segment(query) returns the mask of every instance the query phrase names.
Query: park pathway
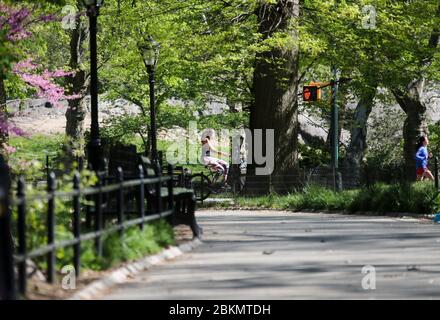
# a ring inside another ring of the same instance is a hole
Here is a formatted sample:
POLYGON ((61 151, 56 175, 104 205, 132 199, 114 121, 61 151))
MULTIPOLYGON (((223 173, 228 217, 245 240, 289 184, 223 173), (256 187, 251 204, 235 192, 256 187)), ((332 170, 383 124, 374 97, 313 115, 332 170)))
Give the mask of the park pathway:
POLYGON ((204 230, 203 244, 184 256, 144 272, 100 297, 104 299, 432 299, 440 299, 440 225, 408 219, 401 219, 330 214, 298 213, 267 211, 200 211, 197 218, 204 230), (371 267, 366 274, 362 273, 363 266, 375 266, 376 290, 363 290, 362 280, 365 275, 364 285, 373 285, 371 267))

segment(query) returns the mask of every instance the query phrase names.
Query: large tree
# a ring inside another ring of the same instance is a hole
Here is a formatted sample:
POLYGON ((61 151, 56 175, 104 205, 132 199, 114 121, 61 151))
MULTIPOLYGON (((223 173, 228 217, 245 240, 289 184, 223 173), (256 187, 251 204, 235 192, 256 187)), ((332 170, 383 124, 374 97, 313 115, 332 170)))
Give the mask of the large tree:
POLYGON ((249 192, 267 192, 270 187, 269 181, 273 178, 274 186, 278 191, 284 191, 292 186, 298 163, 297 150, 298 124, 298 89, 299 69, 298 22, 300 8, 298 0, 281 0, 274 2, 266 2, 257 7, 256 13, 259 25, 259 32, 268 45, 268 48, 257 55, 254 72, 253 87, 254 103, 251 108, 249 127, 254 134, 256 129, 263 129, 263 140, 257 140, 257 135, 253 134, 253 148, 254 154, 258 143, 262 143, 262 149, 267 158, 274 157, 274 168, 267 168, 270 175, 259 175, 257 170, 260 166, 255 163, 249 167, 247 180, 249 192), (274 151, 270 149, 265 136, 269 130, 274 130, 274 151))
MULTIPOLYGON (((426 28, 420 29, 414 33, 415 39, 413 57, 413 64, 417 67, 405 74, 407 82, 392 88, 391 90, 402 110, 407 114, 403 128, 404 147, 405 169, 407 180, 415 180, 415 161, 414 154, 418 138, 422 135, 428 134, 427 116, 426 112, 428 107, 424 91, 426 87, 426 83, 430 75, 434 57, 438 54, 438 49, 440 38, 440 30, 438 22, 440 21, 440 1, 425 1, 419 4, 424 6, 425 10, 423 17, 427 17, 423 21, 432 29, 427 33, 426 28), (424 32, 421 36, 416 33, 418 31, 424 32)), ((421 21, 420 16, 419 19, 413 18, 412 21, 421 21)), ((409 10, 413 11, 416 7, 411 6, 409 10)))

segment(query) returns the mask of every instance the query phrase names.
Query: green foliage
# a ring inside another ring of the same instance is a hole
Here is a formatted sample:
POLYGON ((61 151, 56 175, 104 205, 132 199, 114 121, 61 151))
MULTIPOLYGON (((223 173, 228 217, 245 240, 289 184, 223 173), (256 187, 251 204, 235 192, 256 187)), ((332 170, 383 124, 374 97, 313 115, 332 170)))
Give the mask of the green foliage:
MULTIPOLYGON (((145 225, 143 232, 137 227, 130 228, 124 231, 123 240, 117 233, 103 237, 103 257, 96 257, 94 243, 89 241, 82 243, 82 268, 86 269, 101 270, 111 267, 120 262, 138 259, 145 255, 158 252, 161 248, 174 244, 174 236, 172 228, 165 220, 160 220, 145 225)), ((47 243, 47 202, 39 199, 31 200, 38 195, 43 195, 44 191, 27 184, 26 189, 27 200, 26 223, 27 251, 31 251, 47 243)), ((71 199, 64 199, 56 198, 55 203, 55 218, 56 222, 55 237, 56 242, 73 239, 72 226, 73 209, 71 199)), ((72 247, 59 249, 56 251, 57 265, 60 269, 65 265, 72 263, 73 255, 72 247)), ((96 183, 96 177, 94 173, 84 170, 81 174, 81 188, 90 187, 96 183)), ((58 190, 66 192, 72 191, 72 176, 66 175, 59 180, 58 190)), ((38 264, 44 269, 46 265, 45 259, 38 259, 38 264)), ((17 222, 17 207, 13 209, 13 222, 17 222)), ((85 198, 81 198, 82 206, 90 204, 85 198)), ((14 225, 13 230, 14 236, 18 226, 14 225)), ((82 233, 88 231, 83 227, 82 233)))
POLYGON ((34 135, 27 137, 20 137, 16 136, 10 137, 9 144, 15 148, 16 148, 16 152, 12 153, 9 157, 9 164, 12 170, 14 176, 24 175, 31 180, 40 180, 45 178, 45 174, 44 168, 46 160, 46 155, 49 155, 51 162, 58 156, 62 149, 64 144, 64 135, 34 135))
MULTIPOLYGON (((103 237, 103 253, 101 257, 97 256, 96 249, 94 241, 84 241, 81 245, 81 269, 90 270, 105 270, 118 265, 122 263, 139 259, 148 255, 157 253, 165 247, 175 244, 173 229, 165 220, 160 220, 145 225, 143 231, 138 227, 131 227, 125 230, 122 237, 117 233, 110 234, 103 237)), ((65 265, 72 265, 73 259, 73 249, 70 247, 63 249, 58 249, 56 253, 57 270, 61 270, 65 265)), ((57 241, 70 240, 74 237, 67 229, 57 229, 57 241)), ((43 270, 47 267, 45 259, 40 258, 37 262, 43 270)))
POLYGON ((428 147, 430 152, 432 152, 434 156, 438 156, 440 160, 440 121, 436 123, 429 126, 429 145, 428 147))
POLYGON ((196 119, 199 128, 211 128, 216 130, 227 129, 232 129, 241 128, 246 122, 248 116, 244 113, 223 113, 221 114, 207 115, 203 115, 196 119))
MULTIPOLYGON (((27 250, 33 250, 47 242, 47 211, 48 209, 47 200, 43 201, 39 198, 45 195, 46 191, 39 186, 35 186, 32 184, 28 183, 24 186, 27 199, 26 206, 26 226, 27 250)), ((56 227, 55 232, 57 241, 71 239, 71 222, 73 215, 73 211, 71 199, 63 199, 57 198, 55 201, 55 211, 56 227)), ((57 180, 57 190, 60 191, 68 192, 73 190, 73 173, 66 174, 57 180)), ((81 173, 80 184, 81 188, 90 187, 96 183, 96 175, 92 172, 84 170, 81 173)), ((17 222, 17 206, 13 206, 13 221, 17 222)), ((60 250, 57 254, 61 257, 65 255, 64 250, 60 250)), ((81 199, 83 205, 87 203, 86 199, 81 199)), ((15 234, 17 230, 16 225, 13 229, 15 234)))
POLYGON ((123 145, 136 144, 140 150, 144 149, 149 137, 148 133, 149 129, 149 118, 142 115, 130 115, 126 114, 126 115, 111 117, 103 121, 101 128, 101 136, 106 145, 125 144, 123 145))
POLYGON ((389 212, 401 212, 424 213, 433 213, 435 209, 435 200, 437 192, 431 183, 420 182, 419 183, 398 185, 393 185, 377 184, 363 190, 351 203, 349 207, 350 211, 366 211, 389 212))
POLYGON ((258 36, 255 16, 251 13, 255 7, 255 1, 234 1, 230 3, 219 1, 201 2, 197 0, 181 1, 170 0, 162 1, 148 1, 144 4, 125 2, 120 2, 120 12, 116 0, 106 2, 100 22, 103 28, 100 37, 103 59, 110 58, 100 73, 107 89, 109 99, 122 97, 140 106, 148 106, 148 76, 137 44, 143 41, 146 35, 152 35, 162 46, 156 75, 157 103, 160 110, 170 97, 202 105, 213 97, 227 98, 231 103, 242 103, 249 104, 251 97, 248 84, 251 83, 256 40, 258 36))
POLYGON ((306 187, 303 191, 283 196, 273 194, 261 197, 240 197, 235 200, 235 204, 241 207, 266 208, 277 209, 282 210, 286 209, 295 211, 308 210, 332 210, 353 212, 376 212, 380 213, 393 212, 404 212, 426 214, 435 212, 440 204, 435 202, 440 200, 437 196, 437 192, 432 184, 424 182, 402 185, 398 184, 394 185, 376 184, 370 187, 353 190, 346 190, 336 193, 329 189, 317 186, 312 186, 306 187))
POLYGON ((298 147, 299 155, 300 167, 305 168, 315 168, 330 163, 331 157, 329 148, 325 145, 316 145, 312 146, 304 144, 299 144, 298 147))
MULTIPOLYGON (((174 235, 172 227, 164 220, 162 220, 145 225, 143 231, 138 227, 132 227, 125 230, 122 239, 118 233, 107 236, 103 238, 103 257, 96 257, 94 243, 89 241, 84 243, 82 247, 82 255, 81 257, 82 263, 81 267, 85 269, 98 270, 104 270, 114 266, 123 262, 131 261, 142 258, 147 255, 157 253, 163 248, 174 244, 174 235)), ((73 253, 69 252, 69 254, 59 258, 58 263, 60 267, 72 263, 73 253)))

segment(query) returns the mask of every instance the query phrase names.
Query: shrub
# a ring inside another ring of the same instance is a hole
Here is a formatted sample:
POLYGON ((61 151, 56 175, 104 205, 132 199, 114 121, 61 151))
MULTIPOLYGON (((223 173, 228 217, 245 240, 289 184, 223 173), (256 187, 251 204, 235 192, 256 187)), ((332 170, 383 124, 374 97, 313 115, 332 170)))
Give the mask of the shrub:
POLYGON ((338 192, 319 186, 308 186, 303 191, 284 196, 273 194, 265 196, 255 197, 245 197, 237 198, 235 202, 240 206, 281 209, 287 209, 295 211, 306 210, 334 210, 354 212, 363 212, 367 211, 382 212, 408 212, 424 214, 431 213, 440 208, 440 200, 437 192, 432 184, 424 182, 420 182, 412 184, 397 184, 389 185, 381 183, 360 189, 350 190, 346 190, 338 192))
MULTIPOLYGON (((113 234, 107 237, 103 237, 103 257, 96 257, 95 252, 94 241, 83 242, 81 250, 82 254, 81 261, 82 268, 97 270, 105 269, 121 261, 126 261, 136 259, 148 254, 156 252, 162 247, 172 244, 174 240, 174 235, 171 227, 165 220, 146 224, 143 232, 137 226, 125 230, 122 241, 119 234, 113 234)), ((28 252, 45 245, 47 241, 47 202, 40 199, 31 200, 32 195, 44 195, 45 191, 35 187, 31 184, 26 184, 26 195, 28 199, 26 209, 26 243, 28 252)), ((64 199, 57 197, 55 201, 55 238, 56 242, 73 239, 72 228, 73 207, 71 199, 64 199)), ((61 270, 64 265, 71 264, 73 260, 73 249, 69 247, 56 250, 57 270, 61 270)), ((81 188, 90 187, 96 183, 96 175, 92 172, 85 170, 81 172, 81 188)), ((58 180, 58 191, 72 191, 72 175, 66 174, 58 180)), ((13 235, 16 242, 18 207, 13 206, 13 235)), ((42 257, 34 261, 43 269, 47 269, 46 258, 42 257)), ((83 205, 88 201, 82 196, 81 201, 83 205)), ((83 233, 88 232, 84 228, 83 233)))
MULTIPOLYGON (((81 243, 81 269, 104 270, 114 266, 120 263, 139 259, 149 254, 153 254, 158 252, 164 247, 174 244, 174 234, 172 228, 164 219, 144 225, 144 231, 137 227, 131 227, 125 230, 121 238, 118 232, 103 237, 103 253, 101 257, 96 256, 95 241, 86 241, 81 243)), ((72 264, 73 258, 73 251, 71 247, 67 249, 57 251, 57 269, 59 270, 66 265, 72 264)), ((64 239, 71 239, 70 233, 65 232, 64 239)), ((39 264, 42 268, 46 268, 46 263, 42 260, 39 264)))

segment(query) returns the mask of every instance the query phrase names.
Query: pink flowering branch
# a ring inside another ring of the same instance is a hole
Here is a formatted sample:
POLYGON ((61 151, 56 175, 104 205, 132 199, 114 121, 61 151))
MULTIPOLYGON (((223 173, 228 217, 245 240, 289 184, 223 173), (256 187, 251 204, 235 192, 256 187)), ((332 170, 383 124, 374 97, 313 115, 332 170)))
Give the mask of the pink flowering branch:
POLYGON ((35 19, 31 19, 31 14, 30 10, 24 7, 16 9, 12 7, 7 6, 3 4, 0 4, 0 29, 7 29, 8 31, 6 37, 8 41, 15 42, 29 37, 33 34, 25 28, 27 28, 32 24, 39 22, 43 22, 45 23, 58 20, 60 18, 53 14, 41 15, 35 19))
MULTIPOLYGON (((77 99, 83 97, 80 95, 66 95, 64 88, 55 83, 55 79, 74 75, 74 72, 67 72, 62 70, 50 71, 46 69, 40 75, 38 72, 40 68, 30 59, 16 63, 13 67, 13 72, 19 76, 25 82, 36 89, 38 96, 45 98, 50 102, 56 105, 60 100, 67 99, 77 99)), ((0 41, 4 41, 14 43, 32 36, 32 32, 28 30, 31 25, 40 22, 45 23, 61 19, 53 14, 43 15, 33 18, 29 9, 25 7, 15 7, 0 3, 0 30, 4 30, 3 38, 0 41)), ((4 135, 13 134, 21 136, 25 135, 25 132, 13 124, 10 120, 9 122, 7 113, 0 113, 0 134, 4 135)), ((10 153, 15 151, 13 147, 3 144, 0 149, 10 153)))
POLYGON ((0 21, 0 25, 1 29, 7 29, 8 31, 6 37, 9 41, 14 42, 27 38, 31 35, 31 32, 25 29, 24 25, 30 16, 30 11, 26 8, 15 9, 2 4, 0 7, 0 13, 2 13, 2 18, 0 21))
POLYGON ((37 95, 42 98, 45 98, 53 104, 57 104, 61 100, 72 100, 81 98, 82 96, 78 94, 68 95, 65 94, 65 89, 54 82, 55 79, 64 77, 73 76, 75 72, 60 70, 50 71, 46 69, 40 74, 37 73, 38 67, 31 58, 14 65, 13 72, 19 76, 23 81, 37 90, 37 95))
POLYGON ((6 135, 13 134, 19 136, 25 136, 27 135, 23 130, 19 128, 12 122, 7 119, 6 115, 0 114, 0 134, 6 135))

